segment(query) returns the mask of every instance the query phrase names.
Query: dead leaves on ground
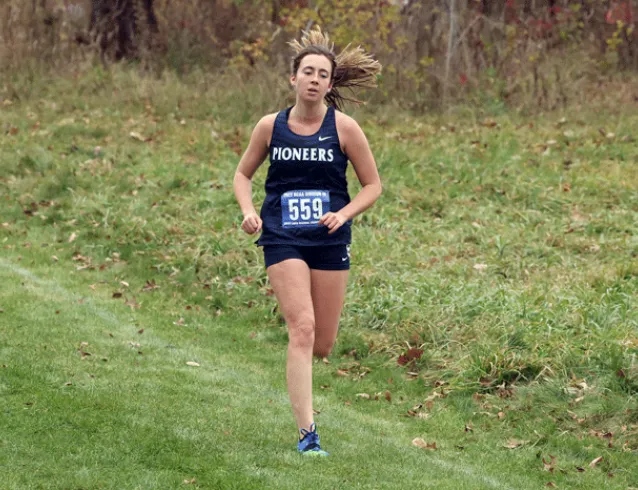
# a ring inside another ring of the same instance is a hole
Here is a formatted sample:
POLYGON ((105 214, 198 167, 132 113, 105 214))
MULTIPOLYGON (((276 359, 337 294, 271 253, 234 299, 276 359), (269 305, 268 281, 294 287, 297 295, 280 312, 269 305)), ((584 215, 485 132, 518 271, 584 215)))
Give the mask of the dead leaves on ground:
POLYGON ((432 450, 438 450, 436 442, 433 442, 429 443, 425 441, 421 438, 416 438, 412 440, 412 445, 423 449, 432 450))
POLYGON ((361 379, 373 370, 369 368, 358 363, 359 362, 355 362, 340 366, 335 372, 337 376, 342 377, 348 377, 352 376, 353 380, 361 379))
POLYGON ((409 348, 405 353, 399 356, 397 360, 397 364, 401 366, 405 366, 421 358, 424 352, 424 349, 414 348, 409 348))
POLYGON ((525 440, 510 439, 504 444, 503 445, 504 448, 511 449, 517 449, 529 443, 529 441, 525 440))
POLYGON ((149 292, 160 288, 159 284, 158 286, 155 280, 147 280, 145 285, 142 289, 143 292, 149 292))

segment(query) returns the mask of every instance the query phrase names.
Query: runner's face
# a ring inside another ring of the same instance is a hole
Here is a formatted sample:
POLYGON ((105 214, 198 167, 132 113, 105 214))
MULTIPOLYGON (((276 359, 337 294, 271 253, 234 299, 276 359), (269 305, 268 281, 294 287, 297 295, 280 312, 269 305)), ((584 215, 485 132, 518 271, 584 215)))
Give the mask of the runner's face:
POLYGON ((322 55, 309 54, 302 59, 296 74, 291 77, 291 82, 299 97, 309 101, 322 100, 331 88, 331 77, 332 63, 328 58, 322 55))

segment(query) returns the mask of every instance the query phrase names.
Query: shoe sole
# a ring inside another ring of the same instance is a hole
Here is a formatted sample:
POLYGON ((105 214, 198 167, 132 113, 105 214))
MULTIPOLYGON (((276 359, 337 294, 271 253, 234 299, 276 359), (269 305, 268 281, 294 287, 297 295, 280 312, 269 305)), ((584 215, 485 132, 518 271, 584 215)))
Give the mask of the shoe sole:
POLYGON ((326 452, 322 450, 323 451, 303 451, 299 453, 302 455, 308 457, 327 457, 329 454, 326 452))

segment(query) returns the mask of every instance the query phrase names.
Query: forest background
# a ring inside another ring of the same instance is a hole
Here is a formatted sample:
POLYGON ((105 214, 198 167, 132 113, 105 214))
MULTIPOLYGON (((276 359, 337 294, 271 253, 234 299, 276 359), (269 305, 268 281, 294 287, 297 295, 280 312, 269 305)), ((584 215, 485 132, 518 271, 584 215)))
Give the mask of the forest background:
MULTIPOLYGON (((0 66, 5 70, 34 65, 52 70, 77 70, 78 63, 97 52, 105 63, 121 59, 134 60, 155 73, 168 69, 183 75, 199 70, 217 75, 238 69, 246 79, 259 80, 275 71, 278 75, 287 71, 290 53, 286 43, 305 29, 317 24, 329 33, 339 50, 349 43, 359 44, 374 54, 384 66, 380 92, 373 96, 420 112, 457 102, 470 103, 489 110, 505 106, 535 110, 547 110, 612 97, 618 103, 633 102, 630 79, 638 69, 638 35, 634 23, 638 8, 637 0, 435 0, 431 1, 347 0, 186 0, 178 2, 167 0, 34 0, 27 2, 7 0, 0 6, 0 66)), ((286 92, 286 85, 271 84, 286 92)), ((263 94, 272 100, 272 89, 263 94)))

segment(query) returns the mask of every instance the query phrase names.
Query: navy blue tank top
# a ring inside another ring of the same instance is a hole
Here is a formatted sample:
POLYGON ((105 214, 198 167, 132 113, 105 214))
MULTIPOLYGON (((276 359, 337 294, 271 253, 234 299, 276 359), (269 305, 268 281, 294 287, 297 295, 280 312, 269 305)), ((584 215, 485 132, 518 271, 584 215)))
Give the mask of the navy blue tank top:
POLYGON ((316 246, 349 244, 351 240, 351 221, 346 222, 334 233, 329 235, 327 226, 318 224, 319 217, 330 211, 337 212, 351 201, 347 189, 346 172, 348 159, 341 149, 335 121, 335 111, 333 107, 328 108, 319 131, 311 136, 303 136, 292 132, 287 125, 291 107, 278 113, 275 120, 269 151, 270 161, 265 187, 266 195, 260 214, 263 222, 262 232, 257 245, 270 245, 283 244, 301 246, 316 246))

